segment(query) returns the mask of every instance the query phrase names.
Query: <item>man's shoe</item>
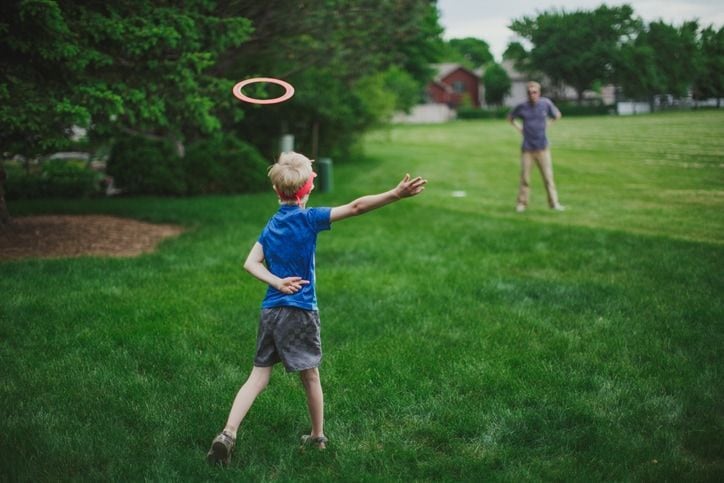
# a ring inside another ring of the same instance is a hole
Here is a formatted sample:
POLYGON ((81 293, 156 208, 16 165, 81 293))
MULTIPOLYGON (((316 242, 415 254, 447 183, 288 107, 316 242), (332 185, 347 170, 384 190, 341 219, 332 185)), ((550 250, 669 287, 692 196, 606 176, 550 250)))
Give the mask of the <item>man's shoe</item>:
POLYGON ((525 211, 526 210, 526 206, 521 204, 518 204, 516 207, 516 211, 517 213, 521 213, 525 211))
POLYGON ((231 455, 235 446, 235 439, 228 432, 222 432, 215 437, 212 443, 212 445, 207 455, 207 462, 212 465, 220 464, 224 466, 229 464, 231 455))
POLYGON ((566 207, 560 204, 557 204, 553 206, 552 209, 556 211, 565 211, 566 209, 566 207))

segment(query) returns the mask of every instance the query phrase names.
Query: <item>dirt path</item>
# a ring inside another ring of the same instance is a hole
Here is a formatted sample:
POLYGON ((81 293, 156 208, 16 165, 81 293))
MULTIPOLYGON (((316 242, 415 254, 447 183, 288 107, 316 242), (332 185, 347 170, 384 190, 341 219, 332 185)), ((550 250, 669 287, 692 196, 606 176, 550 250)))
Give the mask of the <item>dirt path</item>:
POLYGON ((91 255, 95 256, 130 257, 153 251, 160 241, 168 237, 176 236, 183 232, 183 228, 175 225, 160 225, 129 219, 103 215, 40 215, 42 216, 14 217, 9 225, 0 228, 0 260, 10 260, 22 258, 64 258, 91 255))

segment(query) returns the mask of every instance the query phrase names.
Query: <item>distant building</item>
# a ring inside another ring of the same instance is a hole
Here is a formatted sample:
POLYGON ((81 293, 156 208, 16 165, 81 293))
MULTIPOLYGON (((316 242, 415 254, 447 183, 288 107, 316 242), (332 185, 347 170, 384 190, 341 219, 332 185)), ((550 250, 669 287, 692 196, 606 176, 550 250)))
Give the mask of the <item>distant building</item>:
MULTIPOLYGON (((573 102, 577 101, 577 94, 575 89, 567 85, 557 86, 552 85, 551 81, 546 77, 531 79, 525 74, 520 72, 515 68, 514 61, 510 60, 503 60, 501 65, 508 75, 511 81, 511 90, 509 95, 504 98, 503 103, 504 106, 512 107, 526 100, 527 100, 527 82, 531 80, 538 81, 542 87, 543 95, 552 99, 557 102, 573 102)), ((613 85, 604 85, 600 93, 590 90, 584 91, 584 101, 590 102, 599 100, 606 105, 610 105, 615 103, 615 89, 613 85)))
POLYGON ((511 89, 509 94, 503 98, 503 104, 505 106, 512 107, 527 99, 527 82, 530 80, 527 76, 515 69, 513 60, 503 60, 501 66, 506 72, 511 81, 511 89))
POLYGON ((463 103, 466 97, 469 101, 470 105, 477 108, 481 107, 482 95, 481 76, 479 72, 473 71, 459 64, 449 63, 435 64, 436 74, 433 80, 427 85, 426 92, 429 103, 444 104, 453 109, 455 109, 463 103))
MULTIPOLYGON (((466 104, 474 108, 488 108, 484 100, 483 69, 471 70, 457 63, 434 64, 435 76, 427 85, 425 91, 426 102, 416 106, 408 113, 396 113, 391 120, 395 123, 442 123, 456 118, 458 108, 466 104)), ((503 106, 512 107, 527 99, 527 82, 532 79, 541 83, 543 94, 557 102, 577 101, 576 90, 568 86, 552 86, 550 80, 545 77, 533 79, 515 69, 514 62, 510 60, 504 60, 501 65, 511 79, 511 92, 503 99, 503 106)), ((584 100, 589 102, 601 100, 606 106, 615 103, 615 89, 611 84, 602 88, 601 93, 590 91, 584 91, 584 100)))

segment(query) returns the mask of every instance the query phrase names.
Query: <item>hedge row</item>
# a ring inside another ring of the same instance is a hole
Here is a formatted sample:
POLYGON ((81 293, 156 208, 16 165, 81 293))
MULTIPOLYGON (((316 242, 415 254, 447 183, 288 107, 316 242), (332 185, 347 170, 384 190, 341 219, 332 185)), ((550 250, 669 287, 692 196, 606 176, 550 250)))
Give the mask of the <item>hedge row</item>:
MULTIPOLYGON (((561 111, 564 116, 588 116, 616 114, 616 106, 608 106, 600 104, 592 105, 579 105, 575 103, 561 103, 556 105, 561 111)), ((506 118, 511 109, 510 107, 484 108, 460 107, 457 112, 457 119, 502 119, 506 118)))
POLYGON ((236 193, 260 191, 267 188, 268 182, 266 175, 268 164, 254 147, 230 135, 220 135, 213 138, 199 141, 188 146, 182 159, 171 144, 145 140, 133 137, 118 140, 111 151, 106 172, 114 178, 114 184, 125 192, 131 194, 176 195, 195 195, 217 193, 236 193))
POLYGON ((4 167, 7 175, 5 186, 5 197, 9 200, 19 199, 69 197, 87 197, 99 192, 102 175, 87 168, 84 161, 77 161, 51 160, 39 166, 33 166, 29 168, 16 164, 6 163, 4 167))
POLYGON ((607 106, 602 104, 586 105, 579 105, 575 103, 561 103, 556 105, 561 111, 564 116, 588 116, 605 115, 616 114, 616 106, 614 105, 607 106))
MULTIPOLYGON (((188 146, 184 157, 180 157, 171 144, 132 137, 119 138, 111 150, 105 173, 113 177, 114 187, 121 189, 122 194, 141 195, 171 195, 180 196, 219 193, 229 194, 259 191, 268 188, 267 170, 268 164, 254 147, 232 136, 220 136, 196 142, 188 146)), ((8 177, 5 187, 7 199, 21 199, 59 197, 90 197, 103 191, 106 176, 90 169, 84 161, 52 160, 41 164, 26 167, 6 162, 5 167, 8 177)))
POLYGON ((510 107, 485 108, 485 109, 469 107, 460 107, 457 112, 457 118, 466 120, 469 119, 504 119, 510 111, 510 107))

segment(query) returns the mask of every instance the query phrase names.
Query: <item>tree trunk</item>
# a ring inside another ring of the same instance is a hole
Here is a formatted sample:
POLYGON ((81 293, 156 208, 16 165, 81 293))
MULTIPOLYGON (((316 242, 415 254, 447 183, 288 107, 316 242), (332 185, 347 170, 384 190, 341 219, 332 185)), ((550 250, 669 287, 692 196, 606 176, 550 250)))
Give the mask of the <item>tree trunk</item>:
POLYGON ((312 127, 312 159, 318 159, 318 152, 319 130, 319 121, 315 120, 312 127))
POLYGON ((2 159, 0 162, 0 226, 3 226, 9 223, 10 217, 6 204, 4 197, 5 192, 4 188, 6 179, 7 177, 4 168, 2 159))

